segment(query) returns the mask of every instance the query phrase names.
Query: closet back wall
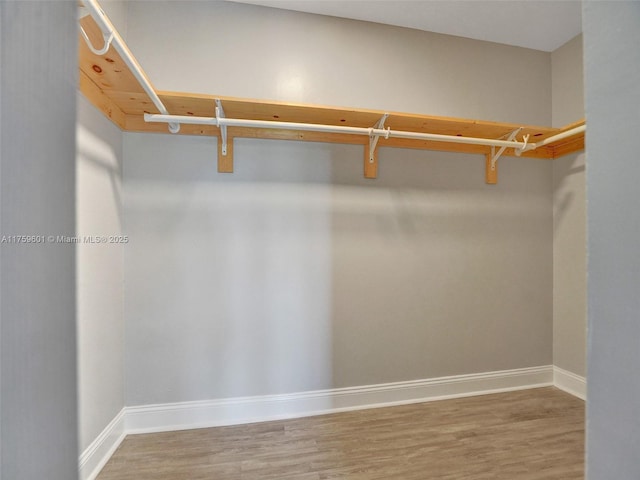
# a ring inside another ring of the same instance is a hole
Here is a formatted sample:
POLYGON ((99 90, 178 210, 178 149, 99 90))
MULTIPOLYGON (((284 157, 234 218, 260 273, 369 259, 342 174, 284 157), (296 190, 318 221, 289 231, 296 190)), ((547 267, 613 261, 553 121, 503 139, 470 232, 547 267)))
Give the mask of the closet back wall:
POLYGON ((551 62, 549 53, 410 29, 310 14, 217 1, 128 2, 128 28, 126 40, 158 89, 218 94, 222 95, 376 109, 539 125, 551 125, 551 62))
MULTIPOLYGON (((123 141, 125 230, 132 240, 125 246, 126 405, 135 405, 324 389, 545 365, 552 363, 552 205, 551 162, 523 159, 501 159, 499 186, 485 186, 483 157, 396 149, 381 149, 379 180, 362 179, 363 147, 236 139, 234 175, 216 174, 216 139, 208 138, 126 133, 123 141)), ((551 119, 550 55, 540 52, 373 24, 231 4, 207 2, 129 3, 127 41, 158 88, 222 94, 546 124, 551 119)))

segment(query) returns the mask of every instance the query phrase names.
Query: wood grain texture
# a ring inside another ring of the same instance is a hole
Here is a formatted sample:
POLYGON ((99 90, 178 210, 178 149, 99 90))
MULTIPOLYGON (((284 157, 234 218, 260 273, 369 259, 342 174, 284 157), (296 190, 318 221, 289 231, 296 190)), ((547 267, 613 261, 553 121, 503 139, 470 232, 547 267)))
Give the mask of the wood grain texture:
MULTIPOLYGON (((193 93, 157 92, 170 114, 178 115, 215 117, 215 99, 221 99, 227 118, 349 126, 367 128, 376 124, 383 114, 390 113, 384 125, 395 131, 405 131, 482 138, 499 139, 516 129, 522 127, 519 137, 530 135, 531 142, 536 142, 583 123, 577 122, 561 129, 541 126, 531 126, 497 122, 384 111, 237 98, 193 93)), ((142 117, 144 113, 158 113, 157 109, 115 49, 111 47, 103 57, 92 53, 85 43, 84 38, 79 38, 79 65, 81 73, 90 82, 82 81, 79 87, 87 97, 110 118, 126 131, 169 133, 166 124, 146 123, 142 117), (124 121, 113 114, 116 108, 124 114, 124 121), (103 99, 94 90, 94 85, 108 100, 103 99)), ((300 131, 247 128, 236 128, 233 136, 248 138, 297 140, 353 144, 364 144, 368 139, 363 136, 300 131)), ((423 149, 476 154, 487 154, 489 147, 411 139, 398 139, 390 138, 380 140, 380 146, 423 149)), ((552 159, 584 148, 583 133, 576 137, 525 153, 524 157, 552 159)), ((99 48, 105 43, 100 30, 90 17, 85 17, 80 22, 95 46, 99 48)), ((218 127, 195 125, 183 125, 179 134, 188 135, 219 135, 218 127)), ((515 156, 514 149, 508 148, 502 155, 515 156)))
MULTIPOLYGON (((117 99, 112 97, 113 92, 125 92, 142 94, 145 99, 149 100, 140 84, 121 57, 111 46, 104 56, 95 55, 88 47, 83 37, 79 34, 78 40, 79 56, 79 68, 101 89, 117 103, 117 99)), ((99 27, 91 17, 87 16, 81 19, 80 23, 95 47, 102 48, 104 44, 104 39, 99 27)), ((120 108, 126 113, 126 109, 119 103, 120 108)), ((152 113, 159 113, 154 107, 152 113)))
MULTIPOLYGON (((525 126, 505 123, 405 113, 270 101, 191 93, 167 92, 157 92, 170 114, 213 117, 215 113, 215 99, 221 99, 228 118, 308 123, 361 127, 367 128, 376 123, 385 112, 390 114, 385 124, 393 130, 486 138, 500 138, 519 127, 523 127, 521 135, 529 134, 532 141, 538 141, 565 130, 568 126, 562 129, 538 126, 525 126)), ((138 132, 169 133, 166 124, 146 123, 143 118, 143 113, 158 113, 158 111, 117 52, 111 47, 104 56, 96 56, 87 47, 84 40, 79 38, 79 62, 82 81, 79 87, 91 101, 124 130, 138 132), (102 91, 103 97, 96 90, 102 91)), ((235 137, 249 138, 291 140, 353 144, 365 144, 368 140, 365 136, 286 130, 247 128, 236 128, 233 133, 235 137)), ((380 140, 379 146, 423 149, 486 155, 489 147, 422 140, 389 138, 380 140)), ((524 154, 525 157, 551 159, 584 147, 579 141, 563 141, 562 148, 556 149, 554 144, 524 154)), ((219 135, 218 127, 197 125, 182 125, 180 135, 219 135)), ((96 46, 102 46, 104 40, 94 21, 89 17, 84 17, 81 23, 96 46)), ((506 149, 504 156, 515 156, 514 149, 506 149)))
POLYGON ((498 161, 495 162, 494 168, 491 168, 493 154, 489 153, 485 155, 485 184, 498 184, 498 161))
POLYGON ((114 101, 109 97, 81 70, 79 73, 79 86, 81 91, 88 100, 97 108, 102 111, 105 116, 121 129, 124 129, 126 124, 126 116, 114 101))
POLYGON ((234 167, 233 150, 234 152, 234 139, 231 135, 227 135, 227 148, 226 155, 223 155, 222 148, 222 138, 218 136, 217 142, 218 162, 218 173, 233 173, 234 167))
POLYGON ((576 152, 581 151, 585 149, 585 136, 579 136, 575 137, 571 137, 553 145, 553 158, 559 158, 565 155, 576 152))
POLYGON ((100 474, 97 480, 276 480, 386 480, 390 479, 413 480, 435 479, 448 480, 571 480, 584 479, 584 402, 552 387, 482 396, 247 425, 128 436, 100 474))
POLYGON ((366 143, 364 149, 364 177, 369 179, 373 179, 377 178, 378 166, 378 150, 376 147, 373 152, 373 161, 371 161, 370 156, 370 147, 369 143, 366 143))

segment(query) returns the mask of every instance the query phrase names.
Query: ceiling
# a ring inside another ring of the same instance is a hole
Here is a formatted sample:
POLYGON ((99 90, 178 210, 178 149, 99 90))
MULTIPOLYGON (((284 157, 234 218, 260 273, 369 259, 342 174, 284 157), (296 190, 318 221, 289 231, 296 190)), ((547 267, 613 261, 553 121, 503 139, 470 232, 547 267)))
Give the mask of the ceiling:
POLYGON ((405 27, 528 48, 545 51, 553 51, 580 33, 582 29, 580 0, 394 0, 230 0, 236 2, 380 23, 405 27))

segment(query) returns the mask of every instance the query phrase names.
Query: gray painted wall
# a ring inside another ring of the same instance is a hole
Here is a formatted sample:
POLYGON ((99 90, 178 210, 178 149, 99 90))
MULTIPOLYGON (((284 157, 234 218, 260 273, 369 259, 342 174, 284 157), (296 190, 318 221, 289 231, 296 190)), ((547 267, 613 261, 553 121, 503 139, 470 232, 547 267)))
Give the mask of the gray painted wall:
POLYGON ((351 146, 241 140, 235 144, 236 172, 232 176, 215 173, 215 139, 125 134, 125 222, 131 241, 125 248, 126 379, 127 405, 290 392, 388 382, 551 364, 551 188, 549 163, 521 159, 501 165, 501 184, 494 188, 485 186, 483 158, 420 151, 381 149, 380 180, 371 183, 362 179, 362 148, 351 146))
POLYGON ((127 14, 129 0, 100 0, 99 4, 121 36, 126 40, 128 21, 128 12, 127 14))
POLYGON ((588 305, 589 327, 587 433, 587 476, 589 480, 611 479, 632 480, 640 478, 640 463, 637 458, 640 441, 640 350, 637 343, 640 336, 640 297, 639 293, 640 277, 640 218, 638 214, 640 165, 637 159, 637 140, 640 122, 640 50, 631 46, 640 45, 640 2, 585 2, 583 7, 586 84, 586 111, 589 128, 588 144, 589 166, 587 174, 588 224, 588 305))
MULTIPOLYGON (((2 457, 2 391, 2 359, 1 348, 0 350, 0 480, 2 477, 2 466, 3 462, 2 457)), ((0 64, 2 64, 4 54, 2 46, 5 41, 2 33, 3 17, 3 8, 0 3, 0 64)), ((2 141, 3 133, 2 124, 3 110, 0 103, 0 188, 1 188, 2 174, 1 160, 2 158, 2 141)), ((2 331, 2 276, 0 273, 0 347, 1 347, 2 331)), ((4 91, 2 87, 2 80, 3 76, 0 73, 0 102, 2 101, 2 96, 4 91)), ((0 192, 0 228, 2 224, 2 196, 0 192)), ((2 260, 1 249, 0 252, 0 272, 2 271, 2 260)))
MULTIPOLYGON (((586 375, 586 305, 586 207, 585 184, 585 152, 581 151, 556 159, 552 162, 553 174, 553 192, 554 224, 553 257, 554 361, 554 365, 581 376, 586 375)), ((582 35, 579 35, 551 54, 552 70, 553 126, 560 127, 584 119, 584 104, 582 35)))
MULTIPOLYGON (((69 480, 77 477, 77 434, 75 302, 75 249, 73 245, 47 242, 35 244, 4 243, 0 245, 2 269, 0 278, 1 292, 0 322, 1 362, 0 442, 2 446, 1 477, 8 480, 69 480)), ((2 235, 73 235, 75 231, 74 184, 75 119, 77 59, 75 2, 0 2, 1 119, 0 183, 1 197, 0 226, 2 235)))
POLYGON ((584 118, 584 99, 583 42, 582 34, 574 38, 553 52, 551 56, 552 74, 551 78, 552 86, 552 126, 559 128, 580 120, 584 118))
MULTIPOLYGON (((123 243, 79 243, 77 247, 77 301, 80 446, 81 452, 95 439, 124 406, 124 332, 123 309, 123 243)), ((89 103, 82 95, 78 94, 77 155, 76 186, 77 231, 79 236, 122 236, 122 132, 89 103)))
POLYGON ((226 2, 176 1, 159 2, 133 1, 128 3, 127 42, 158 89, 353 107, 381 109, 549 126, 551 120, 550 55, 544 52, 384 25, 226 2))
MULTIPOLYGON (((77 247, 77 299, 79 443, 80 454, 91 444, 124 406, 124 379, 123 244, 97 244, 79 243, 77 247)), ((76 227, 79 236, 116 236, 122 233, 122 132, 89 103, 82 94, 78 93, 76 159, 76 227)), ((121 34, 126 34, 126 2, 119 0, 101 0, 100 5, 121 34)))
MULTIPOLYGON (((236 174, 216 174, 216 139, 142 134, 124 134, 125 231, 132 237, 125 249, 126 404, 131 405, 299 391, 370 384, 552 364, 552 181, 550 161, 501 159, 499 186, 484 185, 484 157, 403 150, 381 149, 380 179, 366 182, 362 177, 362 147, 244 140, 236 141, 236 174)), ((134 2, 129 5, 128 42, 158 88, 454 115, 548 124, 551 120, 550 54, 379 25, 215 2, 150 4, 134 2), (237 42, 220 41, 225 31, 233 31, 237 42), (284 78, 301 82, 297 91, 284 78), (381 45, 388 55, 370 46, 381 45)))

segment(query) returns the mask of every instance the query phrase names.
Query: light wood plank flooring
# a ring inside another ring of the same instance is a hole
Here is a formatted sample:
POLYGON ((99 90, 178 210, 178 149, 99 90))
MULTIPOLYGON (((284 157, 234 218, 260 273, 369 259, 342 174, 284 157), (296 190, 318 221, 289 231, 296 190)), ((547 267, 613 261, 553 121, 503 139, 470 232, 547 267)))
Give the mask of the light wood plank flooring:
POLYGON ((419 480, 430 479, 463 480, 539 480, 544 479, 567 480, 584 478, 584 402, 554 388, 550 387, 482 396, 247 425, 128 436, 100 474, 98 480, 366 480, 419 480))

